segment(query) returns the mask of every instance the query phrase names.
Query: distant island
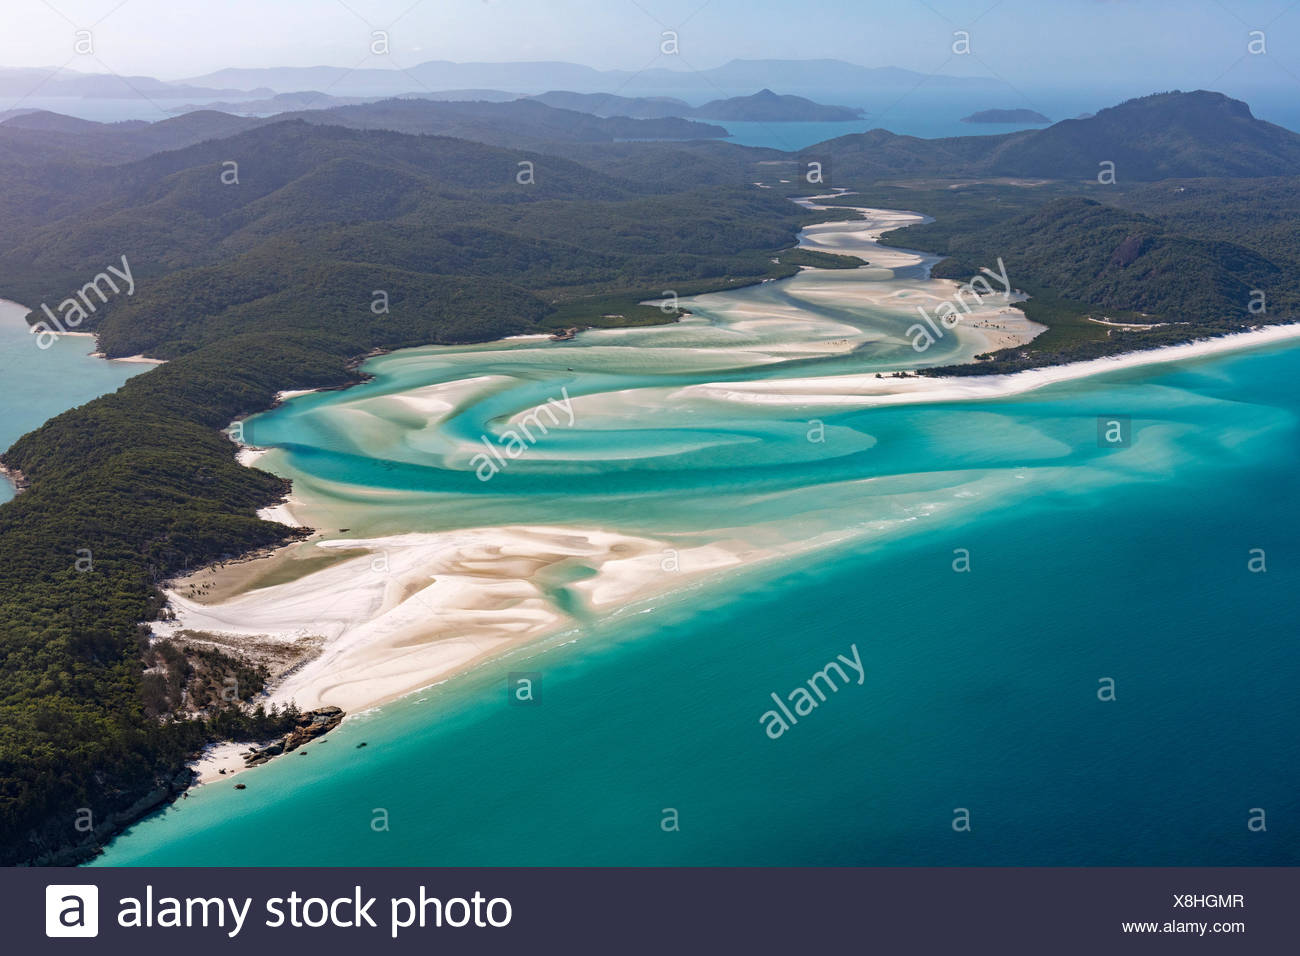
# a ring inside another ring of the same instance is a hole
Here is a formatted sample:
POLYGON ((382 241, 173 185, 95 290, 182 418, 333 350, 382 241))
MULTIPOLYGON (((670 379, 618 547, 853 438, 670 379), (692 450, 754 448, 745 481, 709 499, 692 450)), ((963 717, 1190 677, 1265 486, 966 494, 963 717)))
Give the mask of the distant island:
POLYGON ((863 110, 838 106, 823 105, 799 96, 777 94, 766 88, 752 95, 712 101, 692 111, 691 117, 719 120, 779 122, 826 122, 849 121, 862 118, 863 110))
POLYGON ((715 100, 698 107, 692 107, 683 100, 667 97, 624 97, 611 94, 585 94, 566 91, 552 91, 529 98, 551 107, 589 113, 604 117, 626 117, 640 119, 681 118, 762 122, 827 122, 850 121, 862 118, 864 111, 854 108, 821 104, 799 96, 778 94, 766 88, 752 95, 715 100))
POLYGON ((1051 119, 1036 111, 1029 109, 990 109, 977 112, 963 118, 960 122, 967 123, 998 124, 1051 124, 1051 119))

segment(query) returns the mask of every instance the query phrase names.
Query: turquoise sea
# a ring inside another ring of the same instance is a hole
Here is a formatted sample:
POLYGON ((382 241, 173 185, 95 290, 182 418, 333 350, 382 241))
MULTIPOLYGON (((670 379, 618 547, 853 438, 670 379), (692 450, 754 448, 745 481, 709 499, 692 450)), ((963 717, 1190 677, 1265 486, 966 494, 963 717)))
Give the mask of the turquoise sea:
MULTIPOLYGON (((84 336, 60 336, 46 351, 39 348, 24 319, 30 309, 15 303, 0 301, 0 416, 0 449, 8 448, 15 440, 63 411, 115 390, 130 377, 148 370, 150 365, 90 358, 95 340, 84 336)), ((0 477, 0 504, 13 498, 13 487, 0 477)))
POLYGON ((1262 865, 1300 861, 1300 645, 1300 507, 1293 492, 1300 465, 1300 347, 1274 347, 1106 373, 1006 398, 887 406, 739 403, 692 389, 705 382, 808 377, 897 366, 908 358, 897 325, 911 305, 893 295, 929 282, 904 269, 840 279, 821 273, 690 301, 692 320, 666 329, 586 334, 566 345, 524 340, 458 349, 414 349, 370 362, 373 382, 349 391, 302 396, 249 423, 249 441, 275 449, 258 465, 293 477, 304 508, 342 537, 515 523, 585 523, 676 540, 743 538, 776 547, 819 535, 835 542, 735 570, 606 614, 585 614, 574 591, 552 590, 574 621, 549 638, 401 700, 354 716, 324 740, 229 782, 207 785, 113 841, 98 865, 1012 865, 1262 865), (466 446, 567 387, 578 415, 489 482, 474 479, 466 446), (761 718, 785 694, 854 646, 865 671, 773 741, 761 718), (506 695, 509 672, 541 674, 540 704, 513 706, 506 695), (1123 447, 1100 447, 1097 417, 1129 416, 1132 440, 1123 447), (436 416, 430 399, 442 385, 468 382, 436 416), (843 281, 885 283, 883 297, 831 286, 843 281), (836 351, 837 335, 859 336, 853 351, 836 351), (957 811, 969 812, 970 831, 953 829, 957 811), (1262 548, 1267 571, 1250 570, 1262 548), (826 441, 807 438, 815 420, 826 441))

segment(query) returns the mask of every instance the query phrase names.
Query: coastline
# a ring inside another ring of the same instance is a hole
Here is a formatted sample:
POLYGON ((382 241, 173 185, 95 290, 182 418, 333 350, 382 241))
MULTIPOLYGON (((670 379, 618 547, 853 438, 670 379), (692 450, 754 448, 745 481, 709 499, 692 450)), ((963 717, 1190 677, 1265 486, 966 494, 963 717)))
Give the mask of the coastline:
MULTIPOLYGON (((598 614, 691 585, 691 579, 803 549, 758 550, 736 542, 699 548, 693 575, 664 576, 657 567, 661 554, 681 549, 681 542, 625 535, 611 529, 569 526, 512 526, 358 539, 310 539, 249 559, 216 604, 180 594, 203 571, 166 590, 177 620, 159 629, 205 631, 248 645, 283 649, 306 642, 308 650, 270 683, 265 704, 294 702, 303 710, 334 704, 353 714, 414 693, 578 622, 552 606, 532 578, 549 568, 576 559, 596 568, 591 578, 569 587, 598 614), (331 552, 336 560, 321 571, 293 571, 295 556, 308 547, 318 561, 331 552), (291 579, 258 587, 260 580, 291 579)), ((770 405, 864 406, 997 399, 1065 381, 1146 365, 1177 361, 1299 338, 1300 324, 1266 327, 1246 333, 1004 375, 898 378, 868 373, 812 378, 706 383, 681 387, 673 396, 770 405)), ((954 331, 993 344, 1029 341, 1044 329, 1000 301, 996 308, 971 313, 954 331)), ((879 234, 925 217, 915 213, 853 207, 864 219, 817 224, 801 235, 801 244, 852 227, 872 244, 879 234)), ((282 502, 259 511, 259 517, 302 528, 292 493, 282 502)), ((891 268, 913 266, 934 258, 918 252, 889 248, 891 268)), ((239 463, 253 468, 271 449, 243 446, 238 453, 239 463)), ((199 774, 210 773, 220 760, 230 773, 229 753, 198 761, 199 774)), ((314 390, 277 393, 275 406, 314 390)), ((803 543, 810 549, 826 545, 825 540, 803 543)))
MULTIPOLYGON (((828 253, 855 256, 866 261, 865 268, 892 275, 903 269, 924 268, 928 281, 947 293, 941 297, 926 292, 922 303, 910 297, 908 311, 922 305, 929 314, 949 303, 960 302, 965 313, 949 332, 959 340, 973 344, 976 354, 1027 345, 1048 329, 1029 319, 1015 304, 1029 298, 1024 293, 1007 288, 1005 296, 1000 290, 994 293, 992 303, 975 293, 976 306, 973 310, 961 296, 963 284, 954 279, 932 277, 929 271, 944 257, 904 247, 880 245, 883 234, 905 227, 933 222, 932 218, 914 211, 862 206, 826 206, 817 204, 815 200, 853 194, 843 189, 835 193, 792 200, 803 208, 819 211, 852 210, 860 214, 860 219, 812 224, 800 233, 800 247, 828 253)), ((897 299, 885 289, 862 291, 855 303, 878 308, 898 307, 897 299)))
MULTIPOLYGON (((368 539, 308 539, 318 561, 323 553, 337 559, 326 568, 302 574, 292 571, 302 545, 283 547, 222 569, 217 579, 232 583, 214 604, 180 594, 186 582, 174 582, 166 593, 177 618, 166 629, 212 632, 249 652, 287 655, 294 662, 272 680, 262 703, 284 705, 292 700, 303 710, 333 705, 355 714, 406 697, 580 623, 551 604, 539 583, 574 560, 596 570, 592 577, 567 585, 591 614, 606 614, 707 582, 719 574, 831 546, 844 539, 844 534, 823 535, 784 548, 759 548, 734 540, 691 547, 678 540, 627 535, 609 529, 552 525, 466 528, 437 533, 408 533, 368 539), (672 551, 681 571, 664 575, 661 560, 672 551), (289 578, 263 587, 261 581, 289 578)), ((1300 337, 1300 324, 1273 330, 1142 353, 992 378, 973 391, 971 379, 842 377, 844 389, 878 388, 883 395, 817 394, 816 403, 901 403, 985 399, 1015 394, 1052 383, 1152 363, 1176 361, 1300 337)), ((190 765, 202 780, 242 773, 242 745, 211 747, 190 765)), ((806 379, 767 382, 777 393, 752 399, 799 405, 811 400, 800 390, 806 379)), ((299 525, 292 497, 274 508, 275 519, 299 525)), ((243 448, 240 463, 254 465, 268 450, 243 448)))
POLYGON ((102 352, 92 352, 90 357, 95 358, 103 359, 110 362, 115 362, 137 364, 160 365, 166 364, 166 360, 150 358, 140 354, 117 358, 110 358, 102 352))
POLYGON ((194 776, 189 787, 194 788, 233 776, 246 769, 243 754, 249 751, 255 744, 224 741, 208 745, 186 765, 194 776))
MULTIPOLYGON (((304 528, 308 526, 293 515, 292 505, 296 502, 291 490, 281 501, 257 510, 257 516, 263 520, 275 522, 294 528, 304 528)), ((236 454, 236 462, 244 467, 255 468, 258 461, 269 453, 271 449, 252 446, 240 446, 236 454)), ((276 405, 281 404, 285 396, 293 397, 297 395, 310 394, 312 390, 303 390, 291 393, 283 392, 277 396, 276 405)))
POLYGON ((2 460, 0 460, 0 479, 6 480, 13 488, 15 497, 25 491, 27 486, 27 482, 25 476, 17 469, 5 466, 2 460))
POLYGON ((720 383, 686 386, 676 394, 702 396, 720 400, 755 404, 780 405, 879 406, 997 399, 1025 393, 1050 385, 1133 368, 1195 359, 1300 339, 1300 322, 1259 327, 1248 331, 1073 363, 1024 370, 1008 374, 973 376, 879 378, 873 373, 813 378, 720 383))
MULTIPOLYGON (((693 547, 597 529, 553 526, 518 526, 397 535, 378 539, 314 541, 318 549, 345 553, 342 560, 320 571, 269 587, 246 590, 232 599, 208 606, 178 594, 179 581, 165 592, 178 617, 166 630, 208 630, 245 654, 293 661, 274 678, 260 704, 284 706, 292 701, 303 711, 331 705, 356 715, 412 695, 579 624, 552 604, 542 580, 562 576, 565 565, 577 561, 598 567, 596 576, 569 585, 590 613, 607 613, 704 581, 720 571, 776 557, 777 553, 734 544, 732 549, 715 544, 693 547), (311 607, 318 633, 304 634, 301 624, 303 609, 311 607), (666 576, 662 561, 670 550, 681 570, 666 576)), ((188 763, 197 785, 229 778, 247 770, 242 755, 251 745, 224 742, 208 746, 188 763)), ((279 572, 296 560, 293 549, 281 548, 238 565, 245 580, 279 572)))
MULTIPOLYGON (((111 362, 158 365, 166 364, 166 360, 149 358, 141 354, 123 357, 110 357, 98 349, 98 333, 90 331, 63 331, 56 333, 56 338, 68 337, 77 338, 89 338, 94 340, 95 348, 92 352, 88 353, 88 357, 111 362)), ((19 320, 25 322, 26 316, 38 311, 12 300, 8 300, 0 296, 0 306, 13 306, 23 310, 23 317, 19 320)), ((27 329, 28 334, 37 335, 32 326, 28 324, 27 329)))
MULTIPOLYGON (((568 585, 591 614, 609 614, 714 581, 724 574, 835 546, 860 532, 825 533, 786 547, 753 547, 737 540, 687 547, 680 541, 632 536, 609 530, 566 526, 519 526, 405 534, 373 539, 308 541, 321 549, 352 554, 327 569, 269 587, 247 588, 260 562, 275 571, 294 558, 290 545, 244 562, 245 587, 235 598, 213 606, 182 598, 173 587, 167 591, 178 629, 211 629, 248 649, 288 648, 302 641, 302 609, 331 616, 324 632, 307 638, 315 647, 271 681, 264 705, 295 703, 303 710, 334 705, 354 715, 405 698, 581 624, 550 605, 537 582, 548 570, 577 559, 597 569, 591 577, 568 585), (662 559, 670 551, 681 565, 677 574, 664 575, 662 559)), ((869 375, 686 386, 713 399, 784 405, 887 405, 991 400, 1021 394, 1053 384, 1145 366, 1191 360, 1300 340, 1300 322, 1157 349, 998 376, 880 378, 869 375)), ((208 746, 188 764, 197 786, 238 775, 247 769, 242 755, 251 745, 223 742, 208 746)), ((291 498, 258 514, 300 527, 291 498)), ((240 463, 255 464, 268 450, 242 449, 240 463)))
MULTIPOLYGON (((397 535, 372 539, 314 541, 317 551, 353 552, 321 570, 271 586, 245 590, 229 600, 207 605, 169 588, 167 594, 178 620, 166 629, 211 632, 247 645, 289 650, 319 644, 320 654, 297 662, 274 683, 263 703, 285 705, 292 700, 302 710, 332 705, 351 713, 378 706, 437 683, 473 665, 577 623, 550 603, 546 581, 563 576, 563 569, 579 563, 597 569, 591 577, 566 585, 590 613, 601 614, 691 584, 715 572, 777 555, 775 551, 729 542, 693 546, 599 529, 564 526, 512 526, 397 535), (662 563, 670 550, 680 570, 666 575, 662 563), (303 634, 303 609, 312 608, 313 632, 303 634)), ((282 550, 243 564, 245 577, 281 573, 296 559, 282 550)))
MULTIPOLYGON (((4 320, 7 324, 12 319, 16 324, 16 330, 30 337, 37 335, 26 321, 26 317, 37 311, 18 302, 0 297, 0 311, 5 312, 4 320)), ((6 466, 2 459, 4 453, 0 452, 0 480, 11 486, 14 497, 24 492, 28 486, 27 478, 18 469, 6 466)), ((110 363, 137 364, 163 364, 161 360, 149 359, 142 356, 135 356, 119 359, 107 359, 101 352, 93 351, 85 354, 87 358, 102 359, 110 363)), ((78 338, 89 338, 95 341, 97 349, 97 340, 94 332, 66 332, 60 334, 78 338)), ((27 430, 33 430, 41 424, 37 423, 27 430)), ((14 434, 13 440, 19 438, 19 434, 14 434)), ((64 410, 60 408, 54 414, 64 410)), ((8 442, 0 442, 1 446, 8 442)))

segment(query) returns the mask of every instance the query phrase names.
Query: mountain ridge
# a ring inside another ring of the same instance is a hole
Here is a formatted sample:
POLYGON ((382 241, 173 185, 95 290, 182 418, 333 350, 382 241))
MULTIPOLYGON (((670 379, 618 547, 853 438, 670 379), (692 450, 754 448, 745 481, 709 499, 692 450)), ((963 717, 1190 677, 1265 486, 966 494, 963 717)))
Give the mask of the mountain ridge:
POLYGON ((842 184, 921 175, 1027 177, 1054 179, 1084 179, 1141 181, 1212 176, 1235 178, 1300 174, 1300 135, 1254 117, 1248 105, 1218 92, 1199 90, 1190 92, 1172 91, 1130 99, 1085 119, 1067 119, 1040 130, 1027 130, 997 135, 920 140, 877 129, 827 140, 803 151, 808 155, 827 154, 835 160, 835 174, 842 184))
POLYGON ((695 108, 685 101, 672 97, 627 97, 603 93, 583 93, 556 90, 526 98, 557 108, 563 108, 605 117, 660 118, 673 117, 728 121, 781 122, 795 121, 816 122, 850 121, 863 117, 862 109, 825 105, 800 96, 777 94, 766 87, 750 95, 711 100, 695 108))

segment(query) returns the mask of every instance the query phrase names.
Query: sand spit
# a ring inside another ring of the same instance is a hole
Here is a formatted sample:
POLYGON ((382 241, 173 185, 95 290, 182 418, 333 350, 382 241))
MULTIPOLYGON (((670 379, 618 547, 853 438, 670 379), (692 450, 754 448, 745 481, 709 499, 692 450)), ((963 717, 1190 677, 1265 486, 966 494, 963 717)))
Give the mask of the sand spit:
POLYGON ((426 686, 507 647, 530 641, 574 622, 555 601, 555 589, 563 588, 590 612, 600 612, 682 586, 684 581, 767 556, 767 552, 724 543, 690 546, 589 528, 520 526, 354 540, 340 539, 312 542, 321 551, 344 549, 362 553, 285 582, 251 589, 214 605, 172 590, 167 594, 178 619, 155 627, 159 633, 186 631, 219 635, 227 644, 255 650, 320 647, 319 655, 283 674, 266 703, 296 703, 305 710, 331 704, 352 712, 383 703, 426 686))
POLYGON ((1270 345, 1300 338, 1300 323, 1262 327, 1250 331, 1076 363, 1034 369, 1003 375, 892 378, 866 374, 810 378, 718 383, 688 386, 675 393, 681 399, 700 398, 765 405, 874 406, 994 399, 1028 392, 1048 385, 1138 367, 1199 358, 1242 349, 1270 345))

